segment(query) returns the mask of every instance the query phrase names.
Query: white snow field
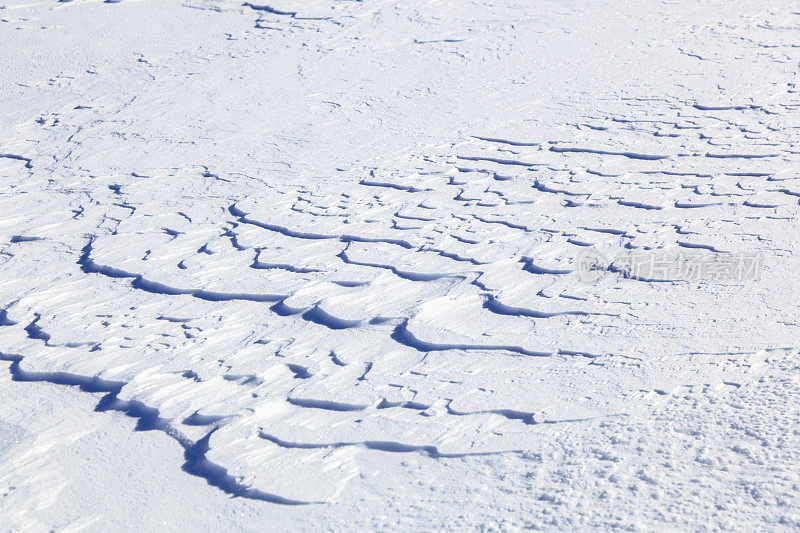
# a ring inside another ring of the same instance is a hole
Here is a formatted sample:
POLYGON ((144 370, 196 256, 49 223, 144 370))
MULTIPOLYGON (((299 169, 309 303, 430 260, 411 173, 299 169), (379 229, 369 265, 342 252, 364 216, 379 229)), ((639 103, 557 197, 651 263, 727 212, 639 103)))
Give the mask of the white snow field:
POLYGON ((0 531, 592 530, 794 530, 800 525, 800 6, 791 0, 122 0, 0 0, 0 531), (634 276, 612 265, 592 284, 574 272, 581 251, 614 259, 630 254, 692 258, 707 270, 634 276), (724 258, 756 259, 759 271, 724 271, 724 258))

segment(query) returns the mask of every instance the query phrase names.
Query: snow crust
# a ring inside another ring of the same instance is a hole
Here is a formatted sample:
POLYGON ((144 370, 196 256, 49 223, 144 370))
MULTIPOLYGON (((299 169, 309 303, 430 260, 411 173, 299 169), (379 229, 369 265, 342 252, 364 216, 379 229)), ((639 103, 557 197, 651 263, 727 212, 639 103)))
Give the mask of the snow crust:
MULTIPOLYGON (((280 528, 688 529, 799 528, 799 242, 800 15, 794 2, 580 1, 282 1, 243 3, 227 0, 67 2, 3 0, 0 11, 0 357, 7 367, 0 423, 0 522, 14 531, 145 523, 132 506, 77 512, 64 487, 90 500, 88 484, 110 487, 121 501, 144 500, 174 483, 182 488, 184 510, 206 496, 231 528, 253 528, 263 519, 280 528), (760 280, 683 280, 604 277, 596 284, 583 283, 573 271, 576 254, 590 247, 611 257, 632 250, 757 255, 764 260, 760 280), (87 473, 74 465, 106 456, 112 473, 143 460, 153 468, 136 489, 125 484, 134 474, 87 473), (163 436, 152 463, 141 456, 135 428, 163 436), (123 448, 108 457, 85 442, 100 433, 123 448), (77 476, 48 476, 55 461, 77 476), (36 407, 34 390, 54 408, 36 407)), ((167 530, 209 526, 214 516, 160 510, 167 530)))

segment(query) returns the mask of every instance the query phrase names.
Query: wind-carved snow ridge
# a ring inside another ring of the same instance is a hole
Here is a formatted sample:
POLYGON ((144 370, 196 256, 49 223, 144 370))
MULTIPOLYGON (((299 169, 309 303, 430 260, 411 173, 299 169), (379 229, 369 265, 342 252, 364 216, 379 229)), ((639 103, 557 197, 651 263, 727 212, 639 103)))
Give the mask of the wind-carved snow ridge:
POLYGON ((12 362, 9 367, 13 381, 28 382, 45 382, 62 385, 79 387, 83 391, 93 393, 107 393, 97 405, 96 411, 100 412, 112 410, 121 412, 138 420, 136 429, 140 431, 160 430, 172 437, 183 447, 186 461, 183 467, 186 472, 203 478, 211 485, 234 496, 280 504, 293 505, 312 503, 291 500, 250 488, 241 484, 233 477, 227 474, 226 469, 207 460, 206 455, 209 447, 208 442, 214 430, 194 443, 177 431, 165 420, 160 418, 157 410, 135 401, 121 401, 116 398, 124 383, 118 382, 110 382, 62 372, 52 373, 27 372, 19 368, 20 356, 0 354, 0 360, 12 362))
MULTIPOLYGON (((28 372, 19 367, 23 357, 18 355, 11 355, 0 352, 0 360, 10 362, 9 370, 14 381, 25 382, 45 382, 60 385, 79 387, 82 391, 90 393, 105 393, 95 410, 101 412, 113 410, 137 419, 136 431, 160 430, 178 442, 183 448, 186 461, 183 468, 186 472, 203 478, 211 485, 233 496, 287 505, 295 505, 313 503, 293 500, 270 494, 245 486, 227 473, 226 469, 209 461, 206 457, 209 447, 208 442, 216 427, 195 442, 174 427, 169 420, 160 417, 158 410, 137 401, 124 401, 117 398, 125 383, 64 372, 28 372)), ((34 321, 24 328, 30 338, 48 343, 50 337, 35 324, 41 318, 37 316, 34 321)), ((184 420, 185 424, 204 426, 216 425, 220 420, 212 416, 206 421, 196 414, 184 420)), ((12 326, 16 324, 6 318, 7 314, 4 309, 0 314, 0 326, 12 326)))
POLYGON ((683 516, 669 525, 694 529, 729 526, 697 521, 753 493, 746 515, 766 529, 795 504, 796 471, 753 488, 770 464, 793 465, 793 433, 759 410, 761 395, 786 408, 790 403, 800 335, 797 283, 797 219, 800 213, 796 31, 800 20, 786 5, 745 6, 747 17, 686 3, 608 10, 560 3, 431 3, 193 0, 163 6, 157 18, 144 2, 78 2, 6 7, 3 23, 33 44, 40 33, 68 30, 77 43, 104 42, 108 50, 87 49, 86 65, 54 55, 55 73, 22 50, 12 52, 14 87, 4 94, 9 118, 0 135, 0 355, 17 383, 47 382, 99 394, 97 411, 120 411, 138 420, 138 430, 160 430, 176 441, 187 471, 229 495, 281 505, 328 502, 305 510, 351 508, 391 502, 399 509, 456 509, 475 520, 430 522, 444 527, 489 528, 466 503, 486 497, 510 519, 536 508, 530 527, 565 529, 662 528, 676 508, 683 516), (629 254, 683 254, 711 264, 723 257, 754 253, 763 261, 760 279, 629 274, 612 263, 595 283, 584 283, 575 272, 576 258, 587 250, 613 260, 629 254), (147 16, 160 39, 143 39, 128 28, 147 16), (112 28, 120 42, 101 39, 112 28), (698 503, 677 495, 698 492, 698 503), (618 520, 623 508, 637 516, 618 520))
POLYGON ((33 167, 31 158, 25 157, 20 155, 8 153, 0 153, 0 158, 3 158, 13 160, 21 161, 25 163, 25 168, 31 168, 33 167))

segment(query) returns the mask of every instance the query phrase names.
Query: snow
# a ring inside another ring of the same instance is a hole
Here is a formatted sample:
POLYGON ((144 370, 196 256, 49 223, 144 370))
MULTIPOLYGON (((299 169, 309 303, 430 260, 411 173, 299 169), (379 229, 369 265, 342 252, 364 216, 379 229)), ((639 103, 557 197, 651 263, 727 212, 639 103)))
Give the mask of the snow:
POLYGON ((581 1, 272 1, 0 0, 0 391, 0 526, 14 531, 348 529, 791 529, 800 527, 800 373, 798 214, 800 12, 791 1, 581 1), (575 273, 577 258, 587 251, 615 261, 633 252, 710 261, 753 256, 760 262, 759 276, 626 275, 618 269, 589 284, 575 273))

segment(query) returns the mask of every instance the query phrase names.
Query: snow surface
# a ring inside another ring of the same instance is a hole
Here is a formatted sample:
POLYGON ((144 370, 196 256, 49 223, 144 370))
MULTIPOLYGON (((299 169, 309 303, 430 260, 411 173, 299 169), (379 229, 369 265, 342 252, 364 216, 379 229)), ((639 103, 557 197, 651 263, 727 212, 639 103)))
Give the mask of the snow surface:
POLYGON ((192 530, 677 529, 787 530, 800 527, 800 282, 800 87, 800 12, 795 1, 357 0, 186 1, 0 0, 0 395, 0 527, 15 531, 192 530), (606 277, 591 285, 574 274, 575 254, 591 245, 611 257, 634 249, 758 254, 764 260, 760 280, 674 280, 606 277))

